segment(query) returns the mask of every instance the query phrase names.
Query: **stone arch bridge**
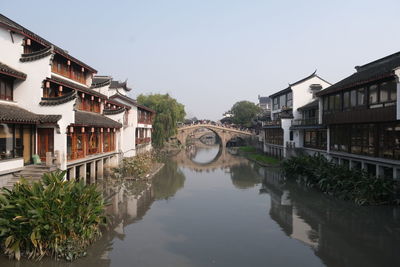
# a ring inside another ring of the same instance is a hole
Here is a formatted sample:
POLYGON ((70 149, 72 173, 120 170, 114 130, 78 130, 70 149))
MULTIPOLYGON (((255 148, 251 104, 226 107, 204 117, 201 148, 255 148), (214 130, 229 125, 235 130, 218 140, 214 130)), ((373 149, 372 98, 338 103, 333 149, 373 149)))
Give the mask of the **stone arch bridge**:
POLYGON ((199 129, 204 128, 208 129, 216 134, 220 138, 222 146, 225 147, 228 141, 232 139, 237 137, 241 138, 245 140, 255 135, 248 131, 244 131, 232 128, 225 127, 211 124, 195 124, 181 127, 177 129, 177 135, 175 136, 181 144, 185 144, 188 136, 192 134, 195 130, 199 129))

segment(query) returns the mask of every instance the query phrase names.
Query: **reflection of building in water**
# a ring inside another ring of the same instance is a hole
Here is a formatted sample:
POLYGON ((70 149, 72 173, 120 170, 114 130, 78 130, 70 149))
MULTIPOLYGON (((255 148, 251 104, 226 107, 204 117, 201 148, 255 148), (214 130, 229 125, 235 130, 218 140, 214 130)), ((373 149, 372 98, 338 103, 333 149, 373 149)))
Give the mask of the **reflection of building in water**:
POLYGON ((133 223, 137 219, 141 219, 142 217, 147 211, 154 200, 154 195, 151 183, 144 182, 130 181, 126 181, 118 186, 110 189, 113 193, 110 195, 109 200, 110 204, 107 208, 108 213, 113 216, 113 223, 119 222, 123 226, 133 223))
POLYGON ((315 239, 311 238, 314 234, 314 230, 299 216, 298 211, 294 205, 293 207, 290 197, 290 191, 283 189, 282 178, 279 170, 269 169, 265 168, 265 180, 263 189, 270 194, 271 202, 270 216, 279 224, 285 233, 289 236, 313 247, 317 247, 318 243, 315 239))
POLYGON ((400 209, 391 207, 357 207, 350 203, 332 199, 312 190, 305 189, 291 183, 283 184, 279 173, 275 170, 266 168, 264 184, 260 192, 267 192, 270 196, 271 202, 270 215, 272 219, 276 221, 285 233, 292 238, 299 240, 313 248, 317 256, 328 266, 400 266, 400 257, 398 257, 398 246, 400 242, 400 219, 397 215, 400 209))
POLYGON ((106 212, 108 216, 108 227, 103 231, 103 235, 100 241, 94 243, 89 252, 94 255, 87 258, 97 259, 99 264, 98 266, 108 266, 110 261, 108 255, 112 248, 112 243, 115 238, 124 239, 125 235, 124 228, 138 220, 142 219, 154 201, 154 193, 151 184, 145 182, 125 181, 122 183, 118 181, 111 184, 114 182, 105 183, 99 186, 103 186, 103 193, 106 199, 109 204, 106 209, 106 212))

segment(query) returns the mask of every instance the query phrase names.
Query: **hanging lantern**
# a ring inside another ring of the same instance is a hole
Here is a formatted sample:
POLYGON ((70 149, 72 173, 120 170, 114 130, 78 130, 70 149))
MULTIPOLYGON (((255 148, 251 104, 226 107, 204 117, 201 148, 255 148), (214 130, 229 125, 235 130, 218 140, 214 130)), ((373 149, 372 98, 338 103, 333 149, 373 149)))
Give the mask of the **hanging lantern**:
POLYGON ((59 87, 59 91, 62 92, 63 90, 63 86, 60 85, 59 87))
POLYGON ((26 40, 26 45, 30 46, 31 44, 31 40, 29 39, 26 40))
POLYGON ((46 81, 46 85, 45 83, 46 88, 50 88, 50 82, 48 81, 46 81))
POLYGON ((113 105, 113 109, 116 109, 116 107, 117 106, 113 105))
POLYGON ((113 128, 113 132, 116 132, 116 128, 113 128))
POLYGON ((103 128, 100 128, 100 132, 103 133, 103 128))
POLYGON ((91 130, 92 134, 95 130, 94 127, 92 127, 91 130))
POLYGON ((71 61, 69 60, 67 60, 67 65, 70 66, 71 65, 71 61))
POLYGON ((107 106, 110 107, 110 103, 108 103, 107 106))
POLYGON ((110 128, 107 128, 107 132, 109 133, 110 132, 110 128))
POLYGON ((75 132, 74 131, 74 127, 70 126, 72 127, 69 127, 70 134, 71 133, 75 132))
POLYGON ((83 94, 82 92, 82 98, 86 97, 85 96, 84 92, 83 94))
POLYGON ((81 127, 81 132, 84 133, 85 133, 85 127, 81 127))
POLYGON ((101 99, 99 97, 98 100, 99 104, 101 101, 101 99))
POLYGON ((81 69, 81 72, 84 72, 85 70, 83 66, 81 69))
POLYGON ((94 96, 92 94, 91 98, 92 102, 94 100, 94 96))

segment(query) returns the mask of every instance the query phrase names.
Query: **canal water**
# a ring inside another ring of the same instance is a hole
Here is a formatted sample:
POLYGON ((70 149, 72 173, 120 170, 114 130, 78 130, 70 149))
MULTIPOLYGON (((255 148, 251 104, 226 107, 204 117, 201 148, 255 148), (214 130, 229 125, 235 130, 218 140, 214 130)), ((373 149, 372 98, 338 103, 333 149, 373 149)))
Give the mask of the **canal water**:
POLYGON ((109 200, 110 224, 101 239, 91 246, 87 256, 72 263, 60 262, 48 259, 38 263, 23 261, 16 263, 5 258, 0 259, 0 266, 175 266, 352 266, 400 266, 400 210, 392 207, 358 207, 346 202, 338 201, 322 194, 290 183, 283 183, 278 169, 263 168, 241 157, 233 155, 227 150, 220 150, 218 145, 214 146, 191 146, 167 162, 163 169, 148 183, 126 182, 106 182, 100 186, 109 200))

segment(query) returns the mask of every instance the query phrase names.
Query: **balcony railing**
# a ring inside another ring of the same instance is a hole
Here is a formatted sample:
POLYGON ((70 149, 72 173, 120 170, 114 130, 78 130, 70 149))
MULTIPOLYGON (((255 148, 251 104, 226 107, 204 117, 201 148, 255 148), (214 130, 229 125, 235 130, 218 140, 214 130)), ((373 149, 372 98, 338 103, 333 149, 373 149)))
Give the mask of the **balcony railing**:
POLYGON ((296 119, 292 121, 292 125, 297 126, 301 126, 314 125, 318 125, 319 123, 318 118, 314 117, 316 118, 299 119, 296 119))
POLYGON ((77 75, 70 69, 66 69, 64 68, 58 69, 56 64, 53 64, 52 68, 52 72, 73 80, 83 84, 86 84, 86 80, 83 73, 81 75, 77 75))
POLYGON ((149 137, 145 138, 136 138, 136 142, 137 146, 139 144, 146 144, 151 143, 151 138, 149 137))
POLYGON ((139 118, 138 121, 139 124, 152 124, 152 120, 150 119, 139 118))
POLYGON ((263 123, 263 126, 279 126, 281 125, 281 121, 280 119, 276 119, 278 120, 267 121, 263 123))

